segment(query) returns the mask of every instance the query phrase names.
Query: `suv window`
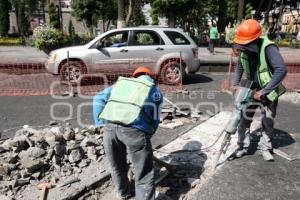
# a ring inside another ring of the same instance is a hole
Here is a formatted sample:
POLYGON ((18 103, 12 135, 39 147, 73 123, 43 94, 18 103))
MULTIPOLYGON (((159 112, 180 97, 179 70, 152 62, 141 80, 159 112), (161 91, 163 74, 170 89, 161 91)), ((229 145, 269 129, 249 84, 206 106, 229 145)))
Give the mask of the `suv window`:
POLYGON ((102 47, 106 47, 104 48, 111 47, 118 47, 127 46, 128 44, 128 31, 121 31, 123 32, 118 32, 112 33, 101 39, 102 45, 102 47))
POLYGON ((164 32, 172 42, 175 45, 186 45, 190 44, 189 40, 188 39, 187 40, 185 36, 178 32, 172 31, 164 31, 164 32))
POLYGON ((134 37, 133 40, 133 45, 163 45, 164 43, 160 37, 155 33, 151 31, 135 31, 134 37))

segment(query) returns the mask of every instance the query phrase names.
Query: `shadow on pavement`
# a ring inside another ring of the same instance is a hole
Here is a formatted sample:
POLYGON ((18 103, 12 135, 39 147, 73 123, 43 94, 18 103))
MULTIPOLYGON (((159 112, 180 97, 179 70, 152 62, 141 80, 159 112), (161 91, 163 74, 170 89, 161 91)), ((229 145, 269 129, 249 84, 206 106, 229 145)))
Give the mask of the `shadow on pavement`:
MULTIPOLYGON (((274 134, 272 142, 272 145, 274 149, 277 149, 281 147, 285 147, 293 144, 295 141, 292 136, 288 133, 282 130, 278 129, 274 129, 274 134)), ((254 155, 257 150, 258 144, 258 143, 260 140, 261 135, 260 134, 260 129, 257 129, 253 131, 250 136, 250 140, 251 140, 249 148, 247 155, 254 155)), ((228 160, 232 160, 236 159, 235 155, 233 153, 228 160)))
POLYGON ((169 154, 162 158, 164 160, 169 160, 171 165, 176 166, 176 173, 172 174, 165 180, 159 185, 160 191, 164 194, 175 200, 180 199, 182 194, 185 194, 192 188, 199 178, 203 171, 204 165, 208 157, 201 151, 202 144, 198 141, 191 141, 186 143, 181 150, 173 152, 169 154))
POLYGON ((195 84, 199 83, 203 83, 212 82, 213 80, 213 79, 207 76, 200 74, 190 74, 192 75, 188 75, 184 78, 183 83, 183 85, 195 84))

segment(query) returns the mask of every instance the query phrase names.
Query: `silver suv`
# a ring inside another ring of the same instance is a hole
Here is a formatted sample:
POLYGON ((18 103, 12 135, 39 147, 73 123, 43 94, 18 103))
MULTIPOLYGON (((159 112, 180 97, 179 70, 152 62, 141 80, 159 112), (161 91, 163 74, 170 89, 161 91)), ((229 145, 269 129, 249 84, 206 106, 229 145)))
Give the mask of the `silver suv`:
POLYGON ((151 68, 162 82, 166 84, 178 84, 186 74, 197 72, 200 66, 200 61, 198 57, 198 47, 192 39, 180 29, 173 28, 155 27, 140 27, 117 29, 111 30, 102 34, 87 44, 82 46, 77 46, 59 49, 52 51, 46 64, 47 70, 53 74, 59 74, 62 81, 78 82, 82 74, 89 74, 106 73, 111 74, 132 73, 138 66, 147 66, 151 68))

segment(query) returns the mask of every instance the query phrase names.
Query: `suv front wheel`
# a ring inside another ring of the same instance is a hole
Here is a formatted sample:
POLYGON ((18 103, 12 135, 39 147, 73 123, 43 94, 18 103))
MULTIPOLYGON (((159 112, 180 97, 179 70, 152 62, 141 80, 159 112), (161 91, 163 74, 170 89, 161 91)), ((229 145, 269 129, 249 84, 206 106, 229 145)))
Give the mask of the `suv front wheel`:
POLYGON ((184 70, 181 64, 176 61, 172 61, 165 63, 162 67, 161 73, 160 77, 162 81, 164 84, 173 85, 177 85, 182 83, 182 80, 185 74, 184 70))
POLYGON ((79 61, 69 61, 69 63, 65 62, 62 65, 60 71, 60 80, 69 82, 72 84, 80 84, 81 79, 82 75, 86 73, 85 67, 84 63, 83 63, 79 61))

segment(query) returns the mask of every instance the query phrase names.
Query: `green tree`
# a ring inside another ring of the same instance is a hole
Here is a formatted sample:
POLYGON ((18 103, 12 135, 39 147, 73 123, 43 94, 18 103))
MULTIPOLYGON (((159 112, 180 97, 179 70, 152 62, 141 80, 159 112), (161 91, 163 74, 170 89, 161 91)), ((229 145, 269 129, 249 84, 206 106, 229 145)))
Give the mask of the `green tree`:
POLYGON ((1 0, 0 5, 0 37, 6 36, 8 33, 10 24, 9 17, 9 11, 11 6, 9 1, 7 0, 1 0))
POLYGON ((102 27, 104 32, 108 30, 111 23, 117 20, 117 16, 118 11, 117 2, 116 0, 101 0, 103 1, 99 1, 97 6, 98 12, 98 14, 97 15, 100 20, 102 20, 103 24, 102 22, 103 27, 102 27))
POLYGON ((56 7, 54 3, 52 1, 49 6, 49 11, 48 9, 49 17, 49 22, 50 26, 54 27, 52 28, 60 29, 60 18, 56 7))
POLYGON ((158 16, 160 16, 167 17, 168 21, 168 25, 171 27, 175 27, 177 20, 186 21, 183 19, 189 10, 190 11, 198 5, 200 1, 198 0, 152 0, 150 1, 152 8, 151 15, 154 23, 158 24, 158 16))
POLYGON ((75 28, 71 19, 70 19, 68 27, 69 36, 72 38, 75 38, 76 35, 75 28))
POLYGON ((89 34, 92 35, 93 33, 93 27, 96 25, 99 18, 97 14, 98 14, 99 9, 98 7, 100 0, 74 0, 72 4, 73 12, 72 14, 75 16, 78 21, 84 21, 84 22, 87 27, 89 31, 89 34))
POLYGON ((45 2, 45 0, 10 0, 10 1, 12 5, 15 9, 16 16, 18 29, 21 35, 26 36, 29 34, 29 25, 30 25, 29 21, 34 17, 34 13, 36 12, 37 8, 39 2, 45 2))
POLYGON ((252 17, 252 13, 251 13, 253 9, 253 8, 250 3, 247 3, 246 6, 245 15, 245 19, 251 19, 252 17))

